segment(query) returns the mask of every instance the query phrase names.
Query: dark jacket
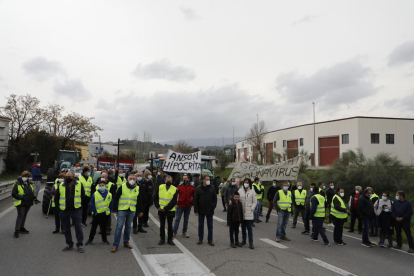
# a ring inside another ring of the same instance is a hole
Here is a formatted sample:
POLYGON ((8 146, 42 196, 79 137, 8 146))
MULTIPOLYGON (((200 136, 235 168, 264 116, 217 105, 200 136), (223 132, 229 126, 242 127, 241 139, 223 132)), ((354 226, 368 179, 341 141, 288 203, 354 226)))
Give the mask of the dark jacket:
POLYGON ((12 197, 19 200, 23 200, 22 201, 20 206, 24 207, 28 207, 33 205, 33 202, 35 198, 31 185, 33 185, 33 184, 29 179, 26 184, 23 181, 19 176, 15 183, 13 186, 12 193, 12 197), (23 187, 24 195, 19 195, 18 192, 18 187, 19 185, 23 187))
POLYGON ((413 214, 413 208, 411 202, 405 199, 404 201, 395 201, 391 208, 392 217, 395 219, 398 217, 402 217, 404 219, 402 220, 410 221, 413 214))
MULTIPOLYGON (((169 203, 168 205, 163 208, 165 211, 169 211, 174 208, 175 205, 177 204, 178 190, 177 190, 172 199, 169 203)), ((157 186, 155 190, 153 198, 154 206, 158 209, 160 208, 159 199, 159 186, 157 186)), ((169 186, 169 188, 167 184, 167 190, 172 186, 172 184, 169 186)))
POLYGON ((145 202, 145 206, 149 206, 153 205, 153 201, 154 185, 152 179, 145 179, 147 180, 143 180, 143 182, 145 185, 145 189, 146 197, 144 201, 145 202))
POLYGON ((336 190, 334 189, 329 188, 325 190, 327 202, 328 207, 332 202, 332 200, 336 193, 336 190))
POLYGON ((214 186, 210 185, 203 186, 202 184, 196 188, 194 199, 194 212, 199 214, 200 215, 213 215, 217 204, 217 197, 214 186))
MULTIPOLYGON (((119 200, 122 194, 122 185, 118 190, 117 188, 115 195, 113 193, 113 212, 118 212, 118 208, 119 200)), ((138 213, 142 213, 143 211, 143 204, 142 195, 140 192, 137 198, 136 211, 138 213)), ((129 189, 133 189, 132 188, 129 183, 126 183, 126 184, 129 189)), ((129 208, 128 210, 130 210, 129 208)))
MULTIPOLYGON (((310 210, 310 205, 311 199, 314 194, 314 192, 309 190, 308 189, 307 194, 305 201, 305 209, 310 210)), ((317 187, 313 188, 316 189, 316 188, 317 187)))
MULTIPOLYGON (((146 206, 147 202, 147 188, 143 180, 139 181, 137 180, 136 182, 139 187, 139 192, 141 195, 142 204, 142 208, 144 208, 146 206)), ((152 202, 152 198, 150 199, 152 202)), ((150 195, 152 196, 152 194, 150 195)))
POLYGON ((32 169, 31 167, 32 180, 35 181, 41 181, 42 179, 42 175, 40 169, 40 168, 37 164, 33 164, 32 169))
MULTIPOLYGON (((79 182, 79 186, 75 178, 74 183, 70 188, 65 180, 61 186, 65 187, 66 191, 65 192, 65 198, 66 204, 65 211, 79 209, 82 207, 77 208, 76 209, 74 205, 75 189, 77 189, 77 184, 81 189, 81 200, 84 201, 85 199, 85 192, 83 186, 79 182)), ((59 206, 60 194, 60 189, 57 189, 56 192, 55 198, 55 202, 56 206, 59 206)))
POLYGON ((227 211, 228 213, 227 217, 228 219, 228 224, 232 222, 242 222, 243 220, 243 209, 242 204, 240 201, 236 202, 232 199, 232 205, 228 205, 227 211))
POLYGON ((318 204, 319 206, 319 201, 317 197, 315 196, 311 198, 311 204, 310 213, 310 217, 309 215, 310 220, 313 220, 315 214, 317 210, 318 204))
POLYGON ((155 179, 155 189, 157 189, 160 185, 165 184, 166 184, 166 178, 167 174, 166 176, 165 172, 163 176, 157 176, 155 179))
POLYGON ((378 226, 384 234, 393 234, 395 230, 389 228, 393 228, 394 226, 394 221, 396 221, 392 218, 392 214, 393 213, 389 212, 382 211, 378 217, 378 226))
POLYGON ((362 195, 358 197, 358 214, 359 218, 364 219, 370 219, 376 216, 375 214, 374 207, 370 198, 364 195, 362 195))
POLYGON ((237 185, 231 185, 231 183, 225 187, 224 190, 224 201, 227 205, 228 204, 234 194, 234 192, 238 191, 239 187, 238 189, 237 185))
POLYGON ((273 199, 277 191, 280 190, 280 187, 276 186, 275 188, 272 184, 272 186, 270 186, 267 192, 267 198, 269 202, 273 201, 273 199))

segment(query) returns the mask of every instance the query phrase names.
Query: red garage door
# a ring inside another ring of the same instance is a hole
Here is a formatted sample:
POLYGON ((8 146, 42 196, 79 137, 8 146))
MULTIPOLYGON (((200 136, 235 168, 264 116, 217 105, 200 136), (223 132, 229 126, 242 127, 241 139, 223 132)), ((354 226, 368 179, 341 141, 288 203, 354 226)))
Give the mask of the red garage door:
POLYGON ((322 166, 332 165, 333 161, 335 161, 340 155, 339 142, 339 136, 335 137, 333 137, 319 138, 319 157, 320 155, 319 165, 322 166))
POLYGON ((290 159, 298 155, 298 140, 293 140, 291 141, 287 141, 288 157, 288 159, 290 159))
POLYGON ((273 151, 273 143, 267 143, 266 146, 266 162, 267 164, 271 164, 272 163, 273 151))
POLYGON ((248 159, 247 155, 248 157, 247 153, 248 154, 247 152, 247 148, 244 148, 244 158, 247 162, 248 159))

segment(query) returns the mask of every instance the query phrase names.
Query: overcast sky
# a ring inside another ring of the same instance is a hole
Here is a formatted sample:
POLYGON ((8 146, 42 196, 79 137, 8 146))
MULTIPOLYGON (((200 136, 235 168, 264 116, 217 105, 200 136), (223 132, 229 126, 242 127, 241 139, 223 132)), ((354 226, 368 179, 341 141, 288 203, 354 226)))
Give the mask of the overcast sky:
POLYGON ((100 133, 103 141, 121 138, 132 138, 133 133, 151 132, 154 141, 163 141, 192 138, 232 136, 233 126, 236 136, 244 136, 256 119, 256 114, 265 121, 268 131, 313 122, 312 102, 316 102, 316 119, 320 121, 355 116, 413 117, 414 95, 414 1, 274 1, 209 0, 197 1, 153 0, 149 1, 127 0, 108 1, 0 0, 0 106, 5 105, 5 97, 11 94, 23 95, 29 93, 39 98, 43 104, 52 103, 63 105, 67 111, 74 111, 89 117, 95 117, 93 122, 105 130, 100 133))

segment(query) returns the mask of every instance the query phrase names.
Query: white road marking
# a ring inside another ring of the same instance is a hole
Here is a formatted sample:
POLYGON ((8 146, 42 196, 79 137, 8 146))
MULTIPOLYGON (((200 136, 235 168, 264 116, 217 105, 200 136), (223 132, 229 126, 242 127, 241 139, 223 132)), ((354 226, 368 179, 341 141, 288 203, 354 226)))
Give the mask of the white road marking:
MULTIPOLYGON (((197 258, 184 246, 176 239, 175 238, 174 242, 179 249, 185 254, 191 258, 195 265, 197 265, 202 269, 204 274, 202 275, 208 275, 213 276, 216 274, 212 273, 211 272, 209 268, 208 268, 197 258)), ((160 223, 159 222, 150 212, 149 215, 149 216, 154 223, 155 224, 159 227, 160 227, 160 223)))
POLYGON ((265 242, 276 247, 283 249, 287 249, 288 247, 282 244, 278 243, 275 241, 273 241, 267 238, 263 238, 265 239, 259 239, 262 240, 264 242, 265 242))
MULTIPOLYGON (((15 208, 16 207, 12 206, 8 208, 7 209, 0 213, 0 219, 15 208)), ((44 187, 43 189, 39 190, 39 194, 40 193, 44 191, 44 187)))
POLYGON ((144 256, 147 261, 156 272, 158 276, 179 275, 191 275, 197 276, 206 275, 205 271, 201 267, 197 265, 191 257, 183 253, 178 254, 149 254, 144 256))
POLYGON ((227 221, 216 216, 213 216, 213 219, 218 221, 221 222, 225 222, 227 221))
POLYGON ((306 260, 316 264, 327 269, 337 273, 341 275, 348 276, 358 276, 354 274, 337 267, 334 266, 320 260, 311 258, 303 258, 306 260))

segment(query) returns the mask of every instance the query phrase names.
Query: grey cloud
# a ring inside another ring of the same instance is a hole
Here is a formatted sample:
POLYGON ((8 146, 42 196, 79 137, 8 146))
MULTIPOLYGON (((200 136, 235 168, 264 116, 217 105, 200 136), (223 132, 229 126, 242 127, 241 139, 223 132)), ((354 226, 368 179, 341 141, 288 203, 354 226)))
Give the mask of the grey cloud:
POLYGON ((196 14, 195 10, 189 7, 186 8, 186 7, 181 6, 180 9, 181 11, 184 15, 187 20, 194 20, 199 19, 198 15, 196 14))
POLYGON ((168 59, 163 59, 146 65, 139 64, 133 72, 132 74, 136 77, 142 79, 162 79, 179 82, 194 80, 196 76, 194 70, 180 66, 173 66, 168 59))
POLYGON ((315 15, 308 15, 310 14, 306 15, 302 18, 296 21, 295 21, 290 25, 295 26, 296 26, 303 23, 308 23, 316 19, 317 18, 319 17, 315 15))
POLYGON ((60 63, 56 61, 48 60, 43 57, 36 57, 23 63, 22 67, 26 74, 32 76, 35 80, 39 81, 43 81, 48 79, 58 74, 64 75, 65 71, 60 63))
POLYGON ((388 66, 401 65, 401 64, 414 62, 414 40, 412 41, 408 41, 401 44, 396 47, 391 53, 388 58, 388 66))
POLYGON ((91 93, 85 89, 84 85, 80 79, 70 79, 72 80, 67 80, 63 83, 57 83, 56 82, 53 88, 54 93, 60 96, 64 96, 69 98, 75 100, 89 99, 91 97, 91 93))
POLYGON ((347 62, 337 63, 331 67, 322 69, 310 76, 301 75, 296 72, 285 73, 278 76, 276 88, 288 103, 300 103, 316 101, 324 105, 328 108, 332 108, 337 105, 342 104, 349 104, 371 95, 375 94, 377 90, 369 79, 371 73, 371 69, 362 65, 358 60, 352 60, 347 62))
POLYGON ((412 88, 411 93, 404 97, 400 98, 397 99, 397 98, 392 99, 385 102, 385 105, 389 107, 398 108, 408 111, 411 111, 413 106, 414 106, 414 88, 413 90, 412 88))

